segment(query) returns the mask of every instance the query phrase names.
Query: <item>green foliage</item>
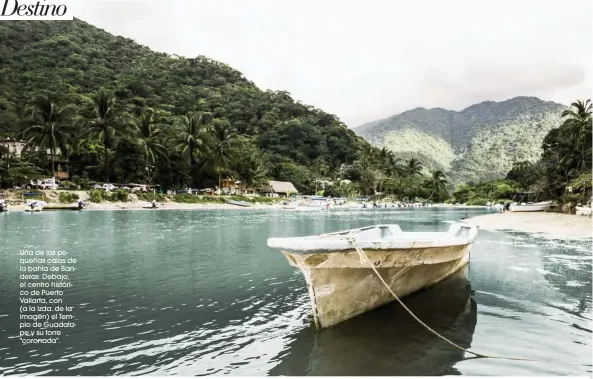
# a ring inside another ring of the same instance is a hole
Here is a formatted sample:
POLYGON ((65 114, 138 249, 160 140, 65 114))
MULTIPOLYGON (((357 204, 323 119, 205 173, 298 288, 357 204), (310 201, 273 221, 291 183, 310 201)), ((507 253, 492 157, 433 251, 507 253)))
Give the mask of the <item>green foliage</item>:
POLYGON ((430 171, 443 170, 453 183, 473 182, 503 178, 516 161, 536 162, 541 154, 540 146, 546 133, 558 125, 564 106, 551 102, 545 102, 533 97, 517 97, 501 102, 488 101, 473 105, 459 112, 450 111, 438 108, 432 109, 417 108, 389 118, 360 126, 354 130, 375 145, 385 146, 399 154, 406 153, 405 159, 410 159, 412 154, 424 162, 430 171))
POLYGON ((520 191, 520 186, 516 182, 504 179, 506 180, 498 180, 476 183, 463 184, 459 185, 453 194, 453 198, 448 200, 451 203, 464 203, 468 205, 484 205, 488 202, 500 202, 500 199, 510 198, 514 193, 520 191))
POLYGON ((455 157, 455 153, 448 142, 439 137, 436 137, 421 131, 412 129, 406 129, 402 130, 395 130, 387 132, 382 140, 378 140, 373 144, 379 147, 385 147, 389 150, 394 152, 396 157, 406 160, 414 158, 419 159, 431 171, 437 170, 446 171, 450 170, 451 164, 455 157))
POLYGON ((74 190, 78 189, 78 186, 72 182, 68 181, 61 181, 59 184, 60 188, 63 189, 74 190))
MULTIPOLYGON (((316 160, 322 159, 332 171, 344 163, 356 160, 360 150, 368 145, 335 116, 293 100, 288 92, 260 90, 240 73, 227 65, 205 57, 187 58, 154 52, 123 37, 117 37, 79 20, 66 23, 35 21, 19 21, 1 24, 0 30, 0 134, 20 136, 27 122, 23 107, 41 95, 55 109, 68 109, 73 128, 68 139, 59 139, 59 144, 67 143, 70 175, 90 180, 111 183, 158 181, 164 188, 197 187, 214 187, 224 176, 245 176, 245 181, 261 181, 263 177, 293 181, 299 190, 306 191, 311 187, 307 177, 313 171, 316 160), (194 145, 185 137, 183 119, 195 114, 204 139, 194 145), (249 152, 252 158, 241 162, 243 157, 239 135, 250 141, 249 152)), ((49 172, 54 165, 42 161, 41 169, 49 172)), ((63 125, 50 120, 41 125, 63 125)))
POLYGON ((104 200, 110 201, 113 202, 127 202, 129 199, 129 193, 125 190, 121 189, 115 190, 117 191, 104 192, 103 195, 104 200))
POLYGON ((161 202, 165 201, 165 196, 164 194, 156 193, 157 194, 149 193, 139 193, 136 197, 140 200, 151 202, 154 201, 161 202))
POLYGON ((79 198, 78 194, 69 192, 60 192, 59 195, 59 199, 60 203, 71 203, 76 202, 79 198))
POLYGON ((101 190, 91 190, 89 193, 89 198, 91 202, 96 203, 102 203, 103 201, 103 191, 101 190))

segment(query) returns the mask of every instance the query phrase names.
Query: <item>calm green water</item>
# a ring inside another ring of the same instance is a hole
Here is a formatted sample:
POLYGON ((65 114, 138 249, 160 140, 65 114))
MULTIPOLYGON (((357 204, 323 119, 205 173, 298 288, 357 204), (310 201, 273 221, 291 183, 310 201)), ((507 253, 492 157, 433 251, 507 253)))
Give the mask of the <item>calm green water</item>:
POLYGON ((428 324, 460 345, 486 354, 541 359, 544 363, 469 358, 421 328, 395 303, 318 333, 313 327, 304 279, 279 252, 266 247, 268 236, 291 236, 323 233, 378 223, 399 223, 402 229, 446 231, 447 222, 486 212, 474 209, 433 209, 428 208, 309 212, 237 210, 233 211, 151 211, 0 213, 0 375, 44 374, 49 375, 427 375, 455 374, 474 375, 588 375, 592 372, 591 242, 534 238, 522 233, 481 231, 471 251, 471 265, 443 284, 406 298, 411 309, 428 324), (20 345, 19 334, 19 250, 28 245, 41 249, 67 250, 78 260, 76 272, 70 275, 74 287, 66 291, 64 302, 75 306, 76 325, 54 345, 20 345))

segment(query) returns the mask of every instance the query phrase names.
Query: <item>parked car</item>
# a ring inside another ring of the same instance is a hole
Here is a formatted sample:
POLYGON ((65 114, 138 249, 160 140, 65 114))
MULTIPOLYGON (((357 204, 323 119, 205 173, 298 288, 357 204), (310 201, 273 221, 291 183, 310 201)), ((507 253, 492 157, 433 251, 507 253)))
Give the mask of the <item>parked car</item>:
POLYGON ((30 183, 32 187, 33 188, 37 188, 45 190, 46 189, 54 189, 52 188, 58 189, 59 187, 57 183, 53 182, 55 180, 51 178, 48 179, 44 179, 35 181, 31 180, 30 183))
POLYGON ((92 189, 99 189, 107 191, 113 191, 117 189, 117 188, 115 185, 106 183, 102 185, 96 184, 92 186, 92 189))

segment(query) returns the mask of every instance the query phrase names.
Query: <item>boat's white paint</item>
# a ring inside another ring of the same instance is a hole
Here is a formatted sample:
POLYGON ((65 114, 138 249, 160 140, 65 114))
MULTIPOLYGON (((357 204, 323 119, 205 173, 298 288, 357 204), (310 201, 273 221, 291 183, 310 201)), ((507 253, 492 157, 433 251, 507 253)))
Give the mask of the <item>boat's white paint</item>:
POLYGON ((25 205, 25 212, 40 212, 47 203, 43 201, 37 200, 28 200, 25 205))
POLYGON ((477 229, 474 225, 463 223, 453 223, 447 232, 405 232, 397 225, 379 225, 307 237, 269 238, 267 246, 281 250, 291 265, 300 269, 306 280, 316 326, 321 329, 331 326, 393 301, 394 299, 346 238, 356 236, 355 246, 362 248, 367 256, 398 297, 402 297, 443 280, 468 264, 470 247, 477 236, 477 229))
POLYGON ((269 247, 299 253, 316 252, 323 251, 352 250, 352 245, 344 238, 350 234, 355 234, 357 246, 363 249, 386 250, 431 247, 443 247, 447 246, 471 244, 478 234, 476 226, 465 223, 453 223, 447 232, 403 232, 397 224, 371 226, 315 236, 278 238, 269 238, 267 242, 269 247))
POLYGON ((583 207, 577 206, 576 209, 576 215, 589 216, 593 215, 592 214, 592 208, 590 207, 583 207))
POLYGON ((543 202, 534 203, 526 204, 517 204, 515 203, 510 205, 509 210, 513 212, 531 212, 542 211, 547 210, 550 206, 552 202, 550 201, 547 201, 543 202))

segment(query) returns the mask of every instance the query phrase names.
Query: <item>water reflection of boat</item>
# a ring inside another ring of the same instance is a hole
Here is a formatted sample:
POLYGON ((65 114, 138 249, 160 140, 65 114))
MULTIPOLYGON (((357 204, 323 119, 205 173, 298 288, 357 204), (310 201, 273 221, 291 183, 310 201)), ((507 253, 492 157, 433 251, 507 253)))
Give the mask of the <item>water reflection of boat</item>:
MULTIPOLYGON (((289 346, 287 351, 282 352, 283 357, 281 363, 272 370, 268 375, 310 375, 314 376, 345 375, 351 376, 392 375, 417 376, 422 375, 454 375, 460 373, 453 367, 464 358, 464 353, 448 344, 422 327, 398 304, 389 304, 374 311, 346 321, 331 328, 318 331, 311 327, 300 332, 289 346), (309 354, 308 360, 303 358, 303 354, 309 354)), ((471 288, 467 280, 469 267, 465 266, 446 280, 431 288, 406 297, 405 303, 418 317, 435 330, 464 348, 471 346, 477 320, 477 304, 470 296, 471 288)))

